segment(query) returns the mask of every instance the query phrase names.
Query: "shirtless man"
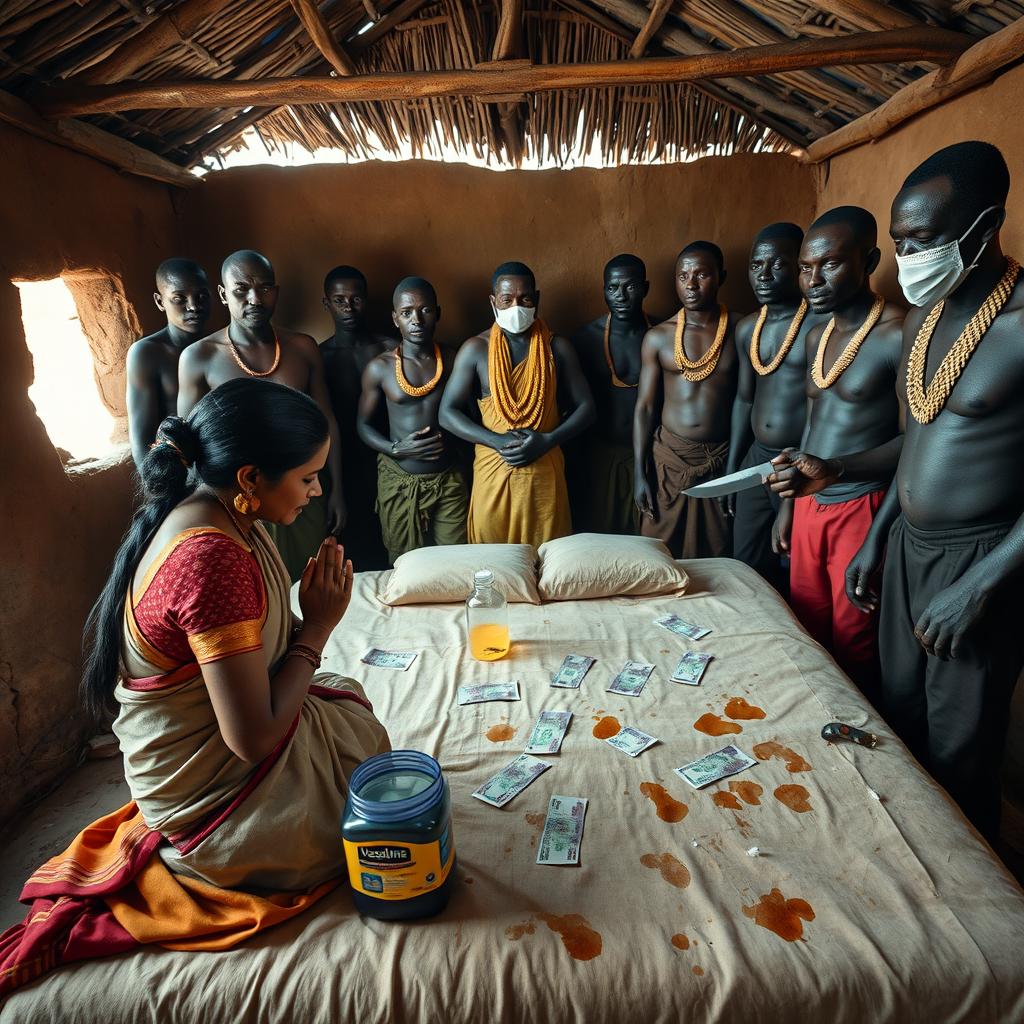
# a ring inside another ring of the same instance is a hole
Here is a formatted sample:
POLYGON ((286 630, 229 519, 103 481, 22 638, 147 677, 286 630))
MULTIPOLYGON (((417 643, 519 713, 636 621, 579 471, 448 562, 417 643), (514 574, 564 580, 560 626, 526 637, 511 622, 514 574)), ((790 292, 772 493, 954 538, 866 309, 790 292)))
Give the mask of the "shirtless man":
POLYGON ((367 281, 363 273, 353 266, 341 265, 329 270, 324 281, 323 306, 334 322, 334 333, 321 344, 331 402, 338 425, 346 464, 343 492, 350 517, 341 538, 357 570, 385 569, 387 561, 375 508, 377 496, 377 459, 359 438, 356 425, 356 411, 360 400, 362 375, 369 363, 378 355, 395 347, 395 339, 368 328, 367 320, 369 310, 367 281))
POLYGON ((134 461, 138 468, 155 438, 158 425, 166 416, 174 414, 177 407, 179 358, 186 347, 204 336, 211 309, 211 293, 206 273, 198 263, 189 259, 173 258, 161 263, 156 272, 156 290, 153 297, 157 308, 166 315, 166 326, 132 344, 127 353, 127 402, 129 437, 134 461))
POLYGON ((451 372, 452 353, 442 351, 433 338, 442 313, 433 286, 423 278, 408 277, 395 288, 392 317, 401 337, 399 348, 383 352, 371 360, 363 374, 362 392, 357 415, 357 430, 362 441, 377 453, 378 470, 377 507, 385 544, 392 564, 405 552, 422 546, 465 543, 468 496, 465 479, 438 424, 438 411, 445 384, 451 372), (389 434, 385 435, 374 425, 382 405, 386 407, 389 434))
MULTIPOLYGON (((738 393, 733 408, 728 473, 768 462, 787 447, 798 447, 803 434, 806 414, 805 381, 807 373, 805 343, 808 332, 819 322, 799 290, 799 253, 804 231, 793 223, 774 223, 763 228, 755 238, 751 251, 748 272, 750 285, 761 308, 740 321, 735 330, 739 367, 738 393)), ((733 557, 748 564, 783 593, 788 592, 788 575, 772 545, 772 530, 781 501, 766 485, 728 496, 726 512, 733 515, 733 557)))
POLYGON ((676 558, 717 557, 728 553, 729 537, 725 515, 718 500, 687 498, 679 492, 724 472, 729 446, 730 418, 737 385, 737 356, 733 341, 738 315, 729 313, 718 301, 718 292, 726 277, 721 249, 709 241, 695 241, 682 250, 676 261, 676 292, 683 306, 675 316, 650 330, 644 338, 633 431, 635 502, 641 514, 641 534, 662 539, 676 558), (660 404, 660 423, 655 419, 660 404))
POLYGON ((612 258, 604 267, 604 299, 609 311, 578 330, 571 339, 596 404, 597 420, 592 429, 578 439, 568 454, 574 528, 580 532, 636 534, 639 524, 634 498, 632 430, 640 368, 640 353, 643 337, 651 325, 643 307, 649 288, 644 262, 637 256, 623 253, 612 258))
POLYGON ((466 341, 459 350, 441 402, 440 425, 454 435, 475 444, 474 474, 467 527, 469 543, 529 543, 535 546, 572 532, 561 445, 585 430, 595 417, 593 400, 570 342, 554 334, 536 315, 540 298, 532 270, 520 262, 505 262, 492 275, 490 299, 494 325, 466 341))
POLYGON ((892 205, 890 233, 896 245, 901 286, 913 306, 904 323, 899 393, 907 411, 905 440, 836 460, 795 454, 776 482, 781 492, 810 493, 840 475, 854 480, 898 463, 895 483, 846 573, 846 594, 859 608, 874 610, 880 601, 872 583, 886 553, 881 592, 882 705, 886 719, 990 842, 997 838, 1000 812, 1000 770, 1014 687, 1024 663, 1020 610, 1024 601, 1024 476, 1019 469, 1024 437, 1024 347, 1024 285, 1016 263, 1002 253, 999 233, 1005 218, 1010 173, 997 147, 971 140, 937 151, 909 175, 892 205), (951 351, 963 343, 974 349, 962 370, 936 376, 951 351))
POLYGON ((299 578, 310 556, 315 555, 325 536, 338 530, 345 523, 345 505, 338 482, 342 479, 340 443, 325 380, 323 363, 315 341, 308 335, 277 329, 271 323, 279 292, 272 264, 259 253, 244 250, 229 255, 222 265, 219 294, 230 315, 229 325, 186 349, 179 363, 178 415, 186 417, 201 397, 228 380, 246 376, 267 378, 303 391, 315 400, 329 421, 331 444, 327 464, 330 474, 330 496, 314 498, 292 525, 275 529, 274 538, 293 580, 299 578))
MULTIPOLYGON (((898 437, 901 427, 895 386, 904 310, 874 294, 869 281, 880 260, 874 216, 860 207, 844 206, 826 212, 809 227, 800 251, 800 286, 813 312, 831 315, 809 333, 806 344, 808 372, 806 386, 809 410, 801 449, 832 457, 880 445, 898 437)), ((891 479, 891 471, 859 482, 843 478, 811 496, 783 502, 777 523, 777 547, 791 553, 790 604, 808 632, 831 652, 840 666, 870 699, 878 697, 877 616, 860 614, 844 597, 845 567, 867 534, 891 479)), ((787 451, 774 460, 779 467, 787 464, 787 451)))

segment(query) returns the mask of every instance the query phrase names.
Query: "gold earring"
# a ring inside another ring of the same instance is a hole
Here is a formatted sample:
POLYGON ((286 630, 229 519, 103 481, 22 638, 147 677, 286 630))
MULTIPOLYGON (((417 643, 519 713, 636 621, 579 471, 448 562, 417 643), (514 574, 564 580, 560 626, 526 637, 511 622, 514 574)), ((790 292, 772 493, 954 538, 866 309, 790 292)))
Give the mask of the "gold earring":
POLYGON ((261 504, 260 499, 254 495, 252 491, 236 494, 233 500, 234 507, 240 514, 245 515, 257 512, 261 504))

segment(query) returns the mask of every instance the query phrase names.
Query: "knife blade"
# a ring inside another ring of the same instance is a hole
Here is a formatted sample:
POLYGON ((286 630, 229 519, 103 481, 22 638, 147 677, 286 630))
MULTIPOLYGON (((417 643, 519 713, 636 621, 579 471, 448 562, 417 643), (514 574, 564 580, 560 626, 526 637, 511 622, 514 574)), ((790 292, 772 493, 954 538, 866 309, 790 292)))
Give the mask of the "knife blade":
POLYGON ((768 477, 776 470, 771 462, 767 462, 696 485, 681 492, 683 495, 701 498, 715 497, 748 489, 765 483, 768 477))

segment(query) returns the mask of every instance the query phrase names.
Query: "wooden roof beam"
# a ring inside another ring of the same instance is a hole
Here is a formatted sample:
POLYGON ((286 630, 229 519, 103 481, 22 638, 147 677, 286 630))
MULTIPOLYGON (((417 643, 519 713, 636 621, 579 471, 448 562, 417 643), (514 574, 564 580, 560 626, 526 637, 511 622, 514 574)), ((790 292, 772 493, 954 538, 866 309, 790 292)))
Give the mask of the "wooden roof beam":
POLYGON ((827 15, 835 16, 861 30, 889 30, 910 27, 921 24, 919 20, 878 0, 807 0, 809 6, 827 15))
POLYGON ((936 70, 906 86, 872 111, 811 144, 802 160, 812 163, 820 162, 848 149, 876 140, 914 116, 989 80, 1003 68, 1020 60, 1024 54, 1024 17, 976 43, 960 55, 951 65, 936 70))
POLYGON ((969 37, 937 28, 922 26, 914 29, 852 34, 832 39, 804 40, 682 57, 665 57, 563 65, 495 66, 439 72, 407 72, 328 78, 318 76, 256 79, 244 81, 150 81, 88 87, 71 82, 41 89, 31 99, 43 115, 54 118, 137 109, 216 108, 419 99, 450 96, 483 96, 642 84, 664 84, 771 74, 814 67, 927 60, 948 64, 970 44, 969 37))
POLYGON ((335 39, 315 0, 290 0, 291 5, 317 49, 339 75, 348 76, 357 74, 357 68, 347 53, 335 39))
POLYGON ((638 33, 630 48, 629 57, 634 60, 642 57, 652 39, 660 29, 675 0, 652 0, 648 16, 643 26, 638 33))

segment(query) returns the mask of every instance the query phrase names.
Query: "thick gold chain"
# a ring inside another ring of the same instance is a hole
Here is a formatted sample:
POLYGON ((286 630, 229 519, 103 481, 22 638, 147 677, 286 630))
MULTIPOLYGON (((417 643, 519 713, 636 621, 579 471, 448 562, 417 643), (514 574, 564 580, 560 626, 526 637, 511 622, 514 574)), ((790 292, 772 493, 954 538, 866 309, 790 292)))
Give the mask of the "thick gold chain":
POLYGON ((809 308, 806 300, 802 300, 791 322, 781 346, 771 361, 767 364, 763 363, 760 357, 760 340, 762 331, 767 318, 768 306, 763 305, 753 330, 749 350, 750 360, 755 371, 762 376, 770 375, 776 371, 789 353, 800 330, 809 308))
POLYGON ((271 367, 265 371, 257 371, 253 369, 244 361, 231 338, 229 333, 227 333, 227 339, 233 356, 238 366, 249 376, 260 378, 269 376, 275 372, 279 365, 282 351, 279 339, 274 329, 275 356, 271 367))
POLYGON ((684 378, 693 383, 698 383, 714 372, 723 347, 728 325, 728 311, 724 304, 719 304, 719 320, 715 338, 708 350, 696 360, 691 360, 686 356, 684 339, 686 320, 686 308, 681 308, 677 316, 674 343, 674 353, 676 365, 684 378))
POLYGON ((910 353, 907 370, 907 402, 911 413, 920 424, 930 423, 942 410, 974 351, 1001 310, 1015 287, 1021 268, 1020 264, 1012 257, 1007 257, 1006 271, 986 300, 966 325, 937 368, 930 384, 926 386, 924 381, 931 338, 944 309, 945 300, 940 301, 929 313, 918 332, 910 353))
POLYGON ((851 339, 835 362, 827 375, 822 372, 826 347, 835 326, 835 317, 833 316, 822 333, 812 370, 812 379, 818 388, 824 390, 832 387, 853 361, 863 343, 880 318, 884 308, 884 297, 876 296, 870 312, 864 322, 851 339))
POLYGON ((512 376, 513 370, 509 345, 500 328, 496 323, 491 328, 488 346, 488 382, 492 397, 501 415, 513 429, 537 429, 542 419, 549 377, 553 372, 553 357, 543 321, 535 320, 531 333, 525 368, 525 379, 518 395, 513 393, 512 376))
POLYGON ((439 347, 435 342, 434 347, 434 356, 436 364, 436 369, 432 378, 421 386, 415 386, 410 384, 404 374, 402 367, 402 360, 401 343, 395 353, 395 369, 396 381, 403 392, 412 397, 422 397, 433 391, 442 376, 443 366, 441 351, 439 347))
MULTIPOLYGON (((613 386, 620 388, 636 388, 638 383, 629 384, 618 377, 614 365, 610 349, 610 332, 611 314, 609 313, 606 318, 604 329, 603 341, 605 358, 610 372, 613 386)), ((650 322, 646 313, 644 313, 644 318, 647 329, 650 329, 650 322)))

